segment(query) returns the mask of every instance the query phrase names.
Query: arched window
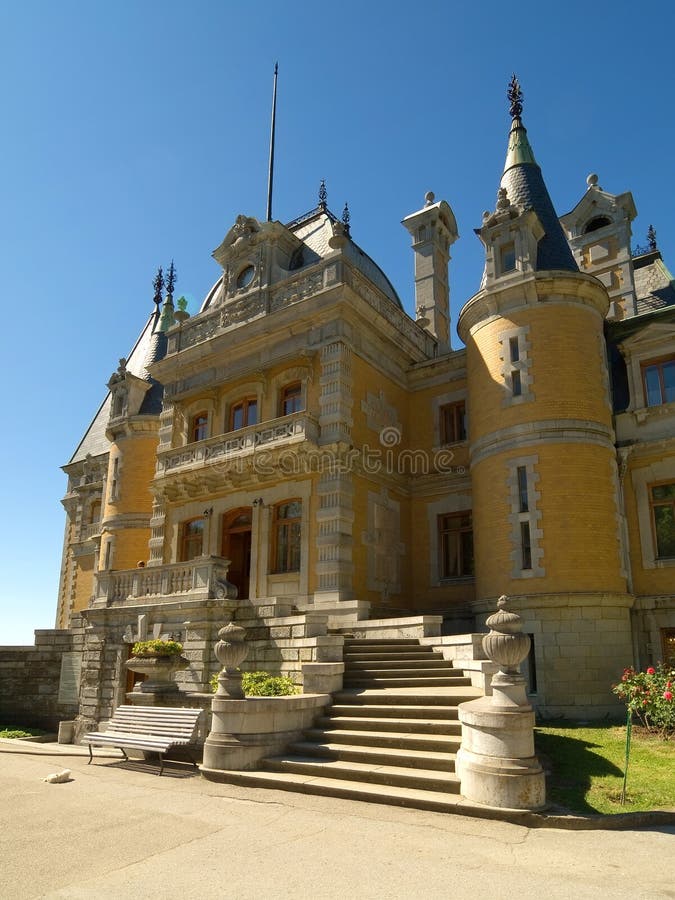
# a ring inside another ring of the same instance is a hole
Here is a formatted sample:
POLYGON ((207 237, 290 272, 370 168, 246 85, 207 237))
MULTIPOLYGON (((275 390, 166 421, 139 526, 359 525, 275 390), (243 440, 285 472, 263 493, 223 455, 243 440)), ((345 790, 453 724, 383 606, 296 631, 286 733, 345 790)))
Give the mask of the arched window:
POLYGON ((179 561, 187 561, 203 556, 204 536, 206 520, 203 517, 185 522, 181 525, 179 555, 179 561))
POLYGON ((274 508, 273 531, 273 571, 277 573, 300 572, 301 550, 301 535, 302 501, 298 499, 292 499, 279 504, 274 508))
POLYGON ((611 224, 611 220, 605 216, 598 216, 589 221, 584 230, 585 234, 598 230, 606 226, 611 224))

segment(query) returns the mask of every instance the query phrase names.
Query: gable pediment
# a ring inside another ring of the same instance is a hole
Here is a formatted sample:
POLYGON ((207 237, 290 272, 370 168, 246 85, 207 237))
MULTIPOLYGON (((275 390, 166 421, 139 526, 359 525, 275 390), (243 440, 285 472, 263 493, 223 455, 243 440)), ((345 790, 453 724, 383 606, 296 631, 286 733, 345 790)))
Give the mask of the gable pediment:
POLYGON ((627 219, 630 223, 635 217, 637 212, 631 193, 627 192, 619 195, 613 195, 596 186, 591 186, 575 207, 568 213, 560 217, 560 221, 570 237, 575 237, 584 233, 585 225, 594 218, 604 215, 614 223, 627 219))

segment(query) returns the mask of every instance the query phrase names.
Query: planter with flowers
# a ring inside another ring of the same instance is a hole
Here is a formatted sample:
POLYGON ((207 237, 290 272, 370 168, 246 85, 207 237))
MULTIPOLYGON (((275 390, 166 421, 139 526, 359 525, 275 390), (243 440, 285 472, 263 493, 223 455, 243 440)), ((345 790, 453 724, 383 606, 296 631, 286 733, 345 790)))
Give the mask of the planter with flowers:
POLYGON ((146 680, 137 683, 134 688, 134 692, 151 693, 164 693, 178 691, 178 687, 173 679, 176 672, 189 667, 189 660, 182 656, 183 646, 178 641, 154 639, 136 642, 132 649, 132 656, 126 663, 127 669, 146 676, 146 680))

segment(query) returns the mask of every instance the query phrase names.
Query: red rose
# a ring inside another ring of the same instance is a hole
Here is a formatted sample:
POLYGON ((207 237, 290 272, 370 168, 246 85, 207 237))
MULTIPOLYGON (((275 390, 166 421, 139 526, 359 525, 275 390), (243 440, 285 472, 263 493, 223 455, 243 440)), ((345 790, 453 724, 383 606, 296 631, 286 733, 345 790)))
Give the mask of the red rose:
POLYGON ((671 691, 667 690, 663 693, 663 698, 668 701, 672 700, 673 699, 673 695, 671 691))
POLYGON ((652 667, 648 667, 646 671, 647 674, 650 675, 654 675, 655 673, 655 669, 652 667))

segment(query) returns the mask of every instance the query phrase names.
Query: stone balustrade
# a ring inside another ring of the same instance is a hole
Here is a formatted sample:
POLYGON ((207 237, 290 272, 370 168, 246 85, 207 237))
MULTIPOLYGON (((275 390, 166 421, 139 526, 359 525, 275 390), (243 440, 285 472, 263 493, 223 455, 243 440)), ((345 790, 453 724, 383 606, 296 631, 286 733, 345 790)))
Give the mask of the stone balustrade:
POLYGON ((221 557, 204 556, 190 561, 136 569, 100 572, 95 575, 93 607, 132 604, 140 599, 146 600, 152 598, 153 602, 159 602, 163 599, 175 599, 176 595, 189 600, 225 599, 231 596, 233 586, 226 581, 230 561, 221 557))
POLYGON ((319 431, 318 422, 304 411, 284 416, 191 444, 158 453, 157 468, 158 475, 205 465, 227 462, 252 454, 262 448, 270 449, 305 442, 317 446, 319 431))

